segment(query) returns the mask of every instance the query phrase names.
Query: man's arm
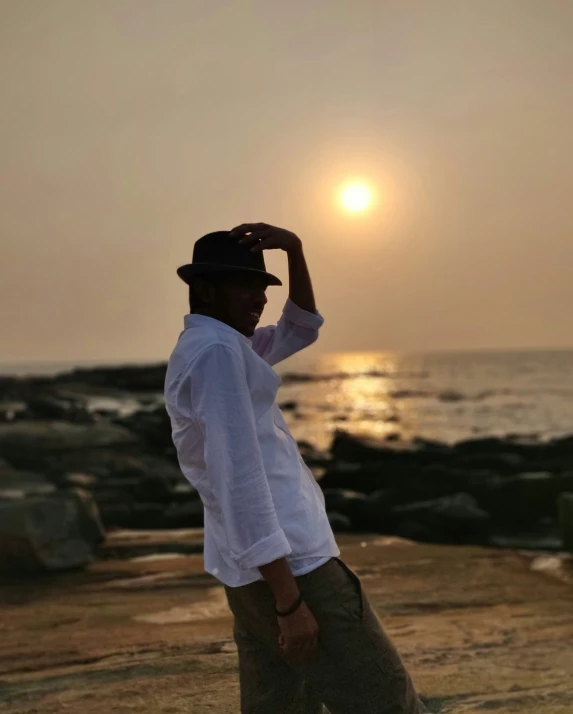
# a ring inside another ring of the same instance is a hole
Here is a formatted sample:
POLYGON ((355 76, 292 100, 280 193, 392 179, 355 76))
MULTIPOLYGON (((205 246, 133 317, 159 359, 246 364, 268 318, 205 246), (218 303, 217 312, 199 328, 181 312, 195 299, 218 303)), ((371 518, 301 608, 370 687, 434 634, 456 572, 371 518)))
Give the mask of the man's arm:
POLYGON ((318 331, 324 321, 317 311, 311 279, 300 238, 290 231, 260 223, 244 224, 234 229, 232 233, 241 243, 252 244, 252 252, 270 249, 283 249, 287 254, 289 273, 289 297, 282 315, 277 325, 257 329, 252 339, 253 349, 270 364, 274 365, 315 342, 318 337, 318 331))
POLYGON ((295 239, 289 247, 285 248, 288 257, 289 277, 289 297, 295 305, 307 312, 316 314, 317 311, 312 284, 306 260, 303 250, 302 241, 292 234, 295 239))

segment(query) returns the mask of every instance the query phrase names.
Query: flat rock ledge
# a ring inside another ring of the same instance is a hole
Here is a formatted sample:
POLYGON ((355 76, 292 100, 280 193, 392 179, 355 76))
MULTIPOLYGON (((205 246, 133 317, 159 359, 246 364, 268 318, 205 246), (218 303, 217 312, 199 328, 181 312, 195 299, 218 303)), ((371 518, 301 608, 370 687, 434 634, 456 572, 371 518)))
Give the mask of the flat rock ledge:
MULTIPOLYGON (((202 570, 200 530, 156 533, 120 532, 109 535, 102 556, 84 571, 20 578, 3 577, 0 586, 0 711, 15 714, 100 714, 107 711, 117 714, 238 714, 237 656, 231 633, 231 619, 221 586, 202 570)), ((570 714, 573 710, 573 567, 570 556, 423 544, 393 538, 346 535, 339 538, 343 557, 358 573, 385 626, 398 647, 431 711, 461 714, 490 711, 499 714, 570 714)))

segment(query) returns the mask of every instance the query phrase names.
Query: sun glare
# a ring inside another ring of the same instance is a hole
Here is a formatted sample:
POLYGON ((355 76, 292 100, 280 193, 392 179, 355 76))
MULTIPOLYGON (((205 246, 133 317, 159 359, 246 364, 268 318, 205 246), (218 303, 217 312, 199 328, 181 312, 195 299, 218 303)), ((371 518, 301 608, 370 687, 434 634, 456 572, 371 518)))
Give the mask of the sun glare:
POLYGON ((372 194, 370 190, 365 184, 359 183, 352 183, 347 185, 342 189, 341 196, 341 201, 343 206, 350 212, 362 212, 368 207, 372 199, 372 194))

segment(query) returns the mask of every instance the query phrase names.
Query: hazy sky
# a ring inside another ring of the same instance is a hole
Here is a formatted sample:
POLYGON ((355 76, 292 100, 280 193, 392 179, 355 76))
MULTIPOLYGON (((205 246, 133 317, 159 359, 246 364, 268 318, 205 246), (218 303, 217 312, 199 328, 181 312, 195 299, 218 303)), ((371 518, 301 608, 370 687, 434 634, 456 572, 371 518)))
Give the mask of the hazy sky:
MULTIPOLYGON (((253 220, 285 225, 303 237, 320 307, 327 320, 317 350, 343 350, 547 347, 573 346, 573 2, 569 0, 236 0, 0 0, 0 237, 0 362, 70 359, 154 359, 168 356, 187 310, 187 291, 174 272, 177 266, 190 260, 194 240, 206 232, 253 220), (377 192, 373 209, 360 216, 345 214, 336 203, 336 190, 349 177, 362 177, 377 192)), ((277 318, 287 289, 273 288, 265 320, 277 318)), ((267 266, 286 279, 285 254, 267 255, 267 266)))

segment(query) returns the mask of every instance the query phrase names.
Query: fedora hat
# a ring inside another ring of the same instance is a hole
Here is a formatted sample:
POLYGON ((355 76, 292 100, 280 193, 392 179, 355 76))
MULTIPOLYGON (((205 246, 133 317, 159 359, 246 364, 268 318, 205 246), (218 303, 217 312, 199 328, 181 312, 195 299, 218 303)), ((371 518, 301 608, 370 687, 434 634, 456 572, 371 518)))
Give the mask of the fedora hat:
POLYGON ((240 244, 237 238, 231 236, 229 231, 216 231, 208 234, 197 240, 194 246, 192 262, 177 268, 177 274, 185 283, 190 284, 193 278, 199 276, 220 275, 226 273, 242 273, 265 276, 269 285, 281 286, 282 282, 275 276, 267 272, 262 251, 258 252, 251 252, 252 244, 240 244))

